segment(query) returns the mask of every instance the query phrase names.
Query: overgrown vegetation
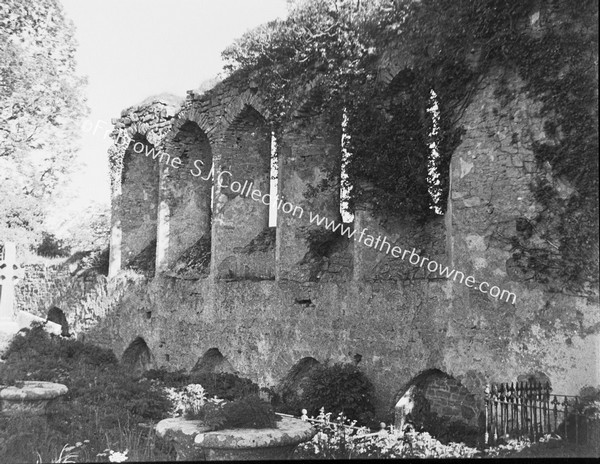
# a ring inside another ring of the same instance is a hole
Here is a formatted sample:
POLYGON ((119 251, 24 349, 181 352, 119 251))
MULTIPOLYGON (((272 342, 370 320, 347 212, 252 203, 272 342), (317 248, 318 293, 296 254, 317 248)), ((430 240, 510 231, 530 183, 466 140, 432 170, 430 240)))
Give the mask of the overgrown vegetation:
POLYGON ((42 234, 42 239, 41 243, 37 246, 36 251, 37 254, 44 257, 54 258, 59 257, 69 257, 71 250, 69 246, 65 244, 63 240, 58 239, 55 235, 44 232, 42 234))
POLYGON ((107 449, 131 450, 130 458, 134 460, 167 460, 170 456, 157 449, 152 424, 166 416, 170 408, 170 403, 159 385, 146 379, 135 379, 126 367, 120 365, 111 351, 73 340, 69 340, 47 334, 41 326, 36 326, 15 337, 5 355, 5 362, 0 365, 0 377, 13 382, 20 380, 46 380, 64 384, 70 389, 67 397, 55 406, 47 421, 36 418, 20 417, 3 420, 0 426, 0 461, 5 462, 37 462, 38 454, 44 463, 56 459, 64 445, 80 443, 79 455, 81 460, 87 462, 102 462, 105 458, 97 456, 107 449))
POLYGON ((223 400, 232 401, 238 400, 247 396, 258 394, 260 389, 258 385, 250 380, 231 373, 187 373, 181 370, 179 371, 171 372, 164 369, 153 369, 145 372, 144 377, 150 380, 156 380, 168 387, 181 387, 191 384, 198 384, 202 386, 207 397, 216 397, 223 400))
POLYGON ((409 429, 404 433, 400 433, 391 426, 374 433, 364 427, 353 427, 356 421, 350 421, 340 414, 335 420, 331 420, 331 413, 325 413, 323 409, 317 418, 319 422, 315 424, 318 432, 312 440, 298 446, 294 453, 294 459, 373 459, 406 458, 471 458, 480 455, 479 450, 461 443, 453 443, 443 444, 426 432, 417 432, 413 429, 409 429))
POLYGON ((199 419, 213 430, 219 430, 233 428, 274 428, 280 417, 276 415, 271 405, 263 400, 258 395, 254 394, 245 396, 235 401, 223 402, 208 402, 202 406, 196 411, 187 413, 185 418, 192 419, 199 419))
MULTIPOLYGON (((540 37, 522 37, 506 45, 506 52, 518 60, 517 70, 526 83, 527 93, 542 101, 542 114, 547 118, 544 129, 549 141, 534 143, 533 149, 540 166, 548 166, 554 178, 574 190, 571 195, 562 195, 557 186, 542 175, 532 186, 536 199, 544 209, 528 225, 531 229, 530 237, 517 234, 513 237, 514 257, 523 268, 534 272, 534 278, 558 291, 564 290, 587 292, 591 283, 598 283, 598 137, 597 74, 592 64, 597 58, 597 35, 572 27, 555 27, 540 37), (528 239, 532 236, 542 240, 543 245, 528 239)), ((586 2, 576 5, 571 2, 558 2, 559 6, 554 13, 558 19, 576 19, 578 24, 585 25, 597 18, 597 2, 586 2)))
MULTIPOLYGON (((14 338, 5 355, 5 361, 0 366, 0 384, 5 385, 18 385, 20 381, 33 379, 58 382, 69 386, 68 396, 50 409, 47 419, 37 417, 7 417, 0 422, 0 462, 50 462, 69 455, 72 462, 104 462, 108 459, 127 459, 131 461, 175 460, 175 452, 171 445, 157 438, 152 427, 158 420, 174 415, 182 415, 191 403, 199 406, 190 418, 200 418, 216 430, 235 427, 274 427, 276 418, 273 407, 261 398, 262 390, 251 381, 232 374, 190 374, 183 371, 169 372, 162 369, 149 371, 141 378, 134 376, 128 367, 120 365, 112 352, 95 346, 50 335, 40 326, 35 326, 14 338), (211 399, 214 395, 230 400, 211 399), (177 412, 178 403, 186 407, 177 412)), ((473 447, 472 430, 441 422, 433 415, 402 435, 390 428, 382 433, 373 433, 366 427, 356 427, 358 420, 349 421, 346 417, 363 418, 358 424, 374 426, 371 401, 372 387, 355 365, 314 365, 303 398, 309 408, 320 404, 318 433, 314 440, 299 447, 294 457, 315 459, 414 457, 470 457, 483 454, 473 447), (331 420, 332 414, 324 411, 336 411, 337 419, 331 420)), ((581 455, 591 449, 571 449, 555 437, 532 447, 529 455, 581 455)), ((511 440, 508 444, 486 450, 487 456, 508 456, 523 452, 532 443, 511 440)), ((585 410, 598 417, 598 390, 588 389, 581 394, 586 400, 585 410)))
POLYGON ((77 269, 72 273, 78 276, 82 276, 90 274, 108 275, 109 265, 109 257, 110 255, 108 246, 104 250, 92 250, 76 252, 65 261, 65 264, 77 264, 77 269))
POLYGON ((286 395, 286 401, 277 409, 281 412, 298 415, 301 409, 306 409, 309 415, 317 416, 321 407, 337 415, 341 413, 358 421, 361 425, 370 426, 375 425, 374 406, 374 387, 364 373, 360 371, 356 365, 339 363, 332 365, 315 365, 302 380, 302 387, 297 395, 286 395))
MULTIPOLYGON (((531 146, 541 167, 548 163, 554 177, 564 179, 576 192, 568 198, 560 199, 555 187, 542 180, 532 187, 545 210, 533 221, 540 226, 540 238, 556 246, 538 247, 515 241, 515 258, 526 267, 535 268, 538 283, 559 282, 554 287, 580 290, 597 275, 598 199, 597 77, 594 65, 597 55, 597 2, 560 0, 541 4, 532 0, 371 0, 296 0, 286 21, 275 21, 245 35, 223 53, 228 69, 250 77, 267 94, 272 95, 270 113, 276 116, 276 124, 301 116, 307 105, 313 113, 323 109, 330 117, 330 124, 340 125, 338 114, 347 113, 347 148, 352 155, 348 165, 349 183, 353 186, 350 208, 367 201, 379 213, 407 213, 425 220, 435 213, 428 189, 431 185, 438 207, 444 210, 449 186, 449 162, 462 134, 460 120, 482 80, 493 70, 502 69, 508 79, 519 75, 530 97, 543 103, 542 115, 547 118, 545 141, 531 146), (397 74, 388 86, 380 80, 376 63, 391 58, 384 53, 394 48, 402 52, 397 74), (433 90, 439 118, 435 131, 428 110, 432 105, 433 90), (436 185, 432 185, 431 167, 439 173, 436 185), (439 156, 430 157, 430 144, 435 144, 439 156)), ((500 85, 498 89, 506 105, 518 94, 500 85)))

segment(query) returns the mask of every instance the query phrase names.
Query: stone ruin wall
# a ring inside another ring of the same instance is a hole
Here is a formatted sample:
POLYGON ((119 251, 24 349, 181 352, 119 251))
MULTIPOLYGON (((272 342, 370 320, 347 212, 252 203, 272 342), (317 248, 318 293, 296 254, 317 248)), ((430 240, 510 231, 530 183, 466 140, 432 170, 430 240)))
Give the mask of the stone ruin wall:
MULTIPOLYGON (((251 80, 234 75, 203 95, 190 91, 181 108, 158 97, 124 111, 114 123, 113 188, 110 282, 98 321, 85 336, 122 354, 132 341, 141 336, 150 350, 155 366, 190 369, 208 348, 217 347, 238 372, 264 385, 276 385, 295 363, 307 356, 323 361, 350 362, 360 353, 360 366, 376 385, 379 412, 388 411, 417 374, 433 369, 444 372, 475 396, 478 407, 485 383, 511 381, 524 374, 546 373, 556 393, 577 394, 582 386, 600 384, 598 358, 600 317, 597 298, 549 292, 512 271, 510 247, 499 238, 514 234, 518 218, 531 218, 539 208, 529 187, 535 176, 550 176, 534 159, 531 142, 545 138, 539 104, 526 96, 519 78, 494 69, 481 83, 459 121, 466 131, 452 158, 450 172, 451 188, 446 215, 423 226, 406 217, 378 218, 366 207, 356 213, 353 227, 383 234, 395 245, 417 251, 427 257, 516 294, 515 305, 501 301, 349 240, 314 242, 322 229, 308 223, 308 211, 339 220, 339 177, 341 132, 323 133, 322 118, 327 117, 299 107, 292 122, 277 134, 280 197, 304 209, 303 219, 279 212, 276 229, 268 226, 269 210, 258 202, 215 186, 211 208, 211 183, 189 174, 196 160, 204 162, 203 178, 213 162, 216 176, 225 171, 232 172, 232 180, 251 181, 267 194, 271 143, 267 99, 251 80), (178 169, 133 150, 135 143, 182 158, 182 166, 178 169), (495 91, 502 80, 507 81, 517 97, 509 104, 499 101, 495 91), (128 145, 120 135, 126 132, 133 141, 128 145), (146 276, 132 278, 132 269, 146 276)), ((430 387, 432 406, 457 416, 460 409, 448 399, 465 402, 464 392, 452 399, 458 384, 430 387)), ((408 64, 401 51, 391 49, 380 62, 380 85, 385 85, 408 64)))
POLYGON ((542 371, 550 378, 555 392, 570 391, 573 395, 583 384, 597 385, 599 378, 600 318, 597 293, 592 297, 547 291, 541 286, 529 282, 531 276, 524 275, 513 266, 510 238, 518 233, 518 221, 523 218, 533 219, 542 207, 535 200, 530 187, 536 178, 547 177, 561 194, 572 195, 562 180, 553 178, 548 167, 538 165, 532 150, 533 142, 546 140, 539 104, 526 96, 520 79, 508 73, 511 90, 518 96, 508 104, 501 102, 496 91, 505 70, 494 70, 482 83, 462 119, 466 132, 453 156, 451 166, 451 197, 446 222, 448 234, 448 256, 454 267, 500 287, 509 289, 517 295, 517 305, 502 303, 476 290, 456 285, 452 287, 452 310, 447 327, 447 340, 444 350, 444 363, 452 371, 463 368, 465 356, 470 356, 471 367, 482 373, 493 365, 497 376, 513 379, 516 366, 528 364, 532 370, 542 371))
POLYGON ((77 263, 64 263, 55 265, 35 264, 23 266, 24 275, 22 280, 15 288, 15 306, 17 311, 24 311, 46 319, 51 308, 56 307, 64 313, 68 324, 69 332, 76 336, 82 336, 86 330, 97 325, 102 318, 106 317, 108 313, 118 301, 124 292, 131 289, 134 282, 139 281, 142 277, 109 281, 104 275, 94 272, 81 272, 77 263))

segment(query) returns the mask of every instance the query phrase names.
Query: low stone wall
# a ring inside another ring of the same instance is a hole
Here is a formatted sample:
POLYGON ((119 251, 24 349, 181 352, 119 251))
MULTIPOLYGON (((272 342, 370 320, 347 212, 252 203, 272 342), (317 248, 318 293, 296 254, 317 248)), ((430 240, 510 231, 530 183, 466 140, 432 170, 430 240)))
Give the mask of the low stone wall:
POLYGON ((304 283, 269 281, 187 281, 165 277, 157 277, 149 283, 130 288, 113 311, 86 334, 87 340, 112 348, 120 357, 135 338, 142 337, 150 350, 158 367, 191 369, 209 348, 218 348, 235 370, 264 386, 276 386, 299 359, 309 356, 321 362, 353 362, 356 354, 362 355, 360 366, 376 385, 380 413, 388 410, 393 396, 402 383, 441 358, 445 313, 449 301, 444 299, 443 281, 361 283, 355 282, 304 283))
MULTIPOLYGON (((98 320, 106 316, 112 307, 119 299, 127 284, 122 285, 122 281, 116 281, 110 284, 107 278, 94 272, 76 273, 78 268, 77 264, 65 264, 49 265, 40 264, 24 266, 24 276, 15 289, 16 308, 21 311, 33 314, 45 320, 51 307, 57 307, 65 314, 71 334, 77 335, 97 323, 98 320)), ((140 275, 136 279, 143 279, 140 275)))
MULTIPOLYGON (((540 347, 558 342, 556 335, 547 335, 535 341, 529 339, 527 331, 514 337, 513 343, 528 342, 531 356, 511 357, 507 363, 503 345, 496 342, 493 333, 504 326, 497 323, 488 329, 489 337, 472 350, 466 346, 449 362, 446 352, 456 341, 448 335, 448 323, 454 320, 452 312, 452 282, 441 280, 346 282, 224 281, 207 278, 194 281, 161 276, 148 281, 126 280, 124 276, 115 279, 114 287, 120 289, 121 297, 113 298, 110 312, 87 331, 86 339, 112 349, 120 357, 135 338, 142 338, 151 352, 156 367, 191 369, 208 349, 217 348, 237 372, 265 386, 276 386, 300 359, 310 356, 320 362, 355 362, 355 355, 360 355, 360 367, 376 386, 377 410, 382 417, 390 413, 401 388, 425 370, 437 369, 455 379, 441 379, 428 385, 432 405, 437 413, 475 423, 482 405, 485 384, 502 381, 540 370, 539 359, 544 359, 544 370, 562 393, 577 394, 580 388, 595 382, 595 369, 585 362, 589 353, 572 344, 560 358, 539 358, 540 347), (488 359, 485 367, 477 359, 488 359)), ((509 319, 505 317, 504 324, 517 325, 523 323, 517 316, 509 319)), ((594 341, 591 336, 576 343, 594 341)))

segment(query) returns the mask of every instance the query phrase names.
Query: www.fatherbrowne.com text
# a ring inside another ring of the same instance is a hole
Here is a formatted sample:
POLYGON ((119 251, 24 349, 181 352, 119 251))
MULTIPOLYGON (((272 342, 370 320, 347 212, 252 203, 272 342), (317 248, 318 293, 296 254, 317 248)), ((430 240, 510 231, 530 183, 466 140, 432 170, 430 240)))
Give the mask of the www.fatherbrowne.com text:
MULTIPOLYGON (((376 238, 367 233, 368 228, 363 228, 359 233, 349 225, 331 220, 309 211, 309 220, 311 224, 315 224, 333 232, 337 232, 366 246, 404 260, 408 257, 408 262, 412 265, 417 265, 422 268, 426 265, 426 269, 431 273, 438 273, 441 277, 458 281, 470 288, 476 288, 483 293, 500 300, 515 304, 516 300, 516 294, 489 284, 486 280, 478 283, 473 275, 466 276, 463 272, 452 269, 437 262, 421 256, 417 253, 415 247, 411 250, 392 245, 387 238, 380 235, 376 238)), ((243 183, 234 180, 231 171, 222 171, 215 177, 214 166, 203 175, 204 163, 200 160, 195 160, 190 171, 191 175, 205 181, 214 181, 219 190, 228 189, 234 193, 261 202, 266 206, 270 205, 272 201, 276 202, 277 210, 300 219, 304 216, 305 212, 301 206, 294 205, 268 193, 264 194, 258 189, 253 188, 253 182, 247 180, 243 183)), ((145 153, 145 157, 150 157, 178 170, 184 164, 179 157, 172 157, 165 152, 155 150, 140 142, 136 142, 133 146, 133 151, 138 154, 145 153)))

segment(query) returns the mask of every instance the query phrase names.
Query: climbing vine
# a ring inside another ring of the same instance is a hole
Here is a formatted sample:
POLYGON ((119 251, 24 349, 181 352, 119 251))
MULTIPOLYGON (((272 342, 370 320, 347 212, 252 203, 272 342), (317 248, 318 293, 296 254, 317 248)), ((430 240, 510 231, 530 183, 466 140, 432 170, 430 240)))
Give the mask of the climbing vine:
MULTIPOLYGON (((552 178, 567 184, 575 193, 563 198, 542 176, 531 187, 543 210, 531 221, 539 240, 552 245, 535 247, 516 231, 511 241, 517 264, 535 270, 536 280, 543 282, 559 281, 561 288, 579 288, 597 272, 598 214, 598 180, 597 89, 597 2, 561 0, 542 2, 534 0, 370 0, 297 0, 287 20, 274 22, 244 36, 223 53, 230 70, 245 73, 273 98, 271 112, 280 124, 319 92, 319 107, 348 115, 347 148, 352 154, 348 166, 349 182, 353 185, 351 207, 368 201, 377 212, 402 212, 426 218, 433 214, 427 179, 431 143, 435 143, 438 154, 434 164, 440 175, 441 205, 445 205, 449 187, 449 162, 463 132, 459 122, 483 78, 495 69, 507 70, 520 77, 530 98, 541 102, 547 139, 532 146, 541 171, 549 169, 552 178), (377 65, 384 50, 401 49, 407 63, 388 86, 378 80, 377 65), (431 90, 437 95, 439 128, 432 132, 432 118, 426 114, 431 90)), ((499 83, 498 93, 507 104, 515 95, 499 83)))
MULTIPOLYGON (((598 282, 598 146, 597 79, 594 63, 597 59, 597 37, 586 36, 579 31, 568 30, 559 32, 552 31, 539 38, 530 38, 511 50, 521 61, 520 72, 526 82, 526 90, 543 102, 542 113, 547 119, 544 128, 548 141, 534 143, 533 150, 540 167, 550 168, 553 179, 559 179, 564 188, 573 192, 564 196, 543 176, 532 187, 537 200, 544 209, 531 222, 531 227, 545 242, 545 246, 531 248, 531 241, 515 238, 513 242, 516 259, 525 267, 536 271, 539 281, 550 284, 558 290, 587 291, 591 283, 598 282)), ((584 11, 572 11, 571 14, 582 14, 584 11)))

